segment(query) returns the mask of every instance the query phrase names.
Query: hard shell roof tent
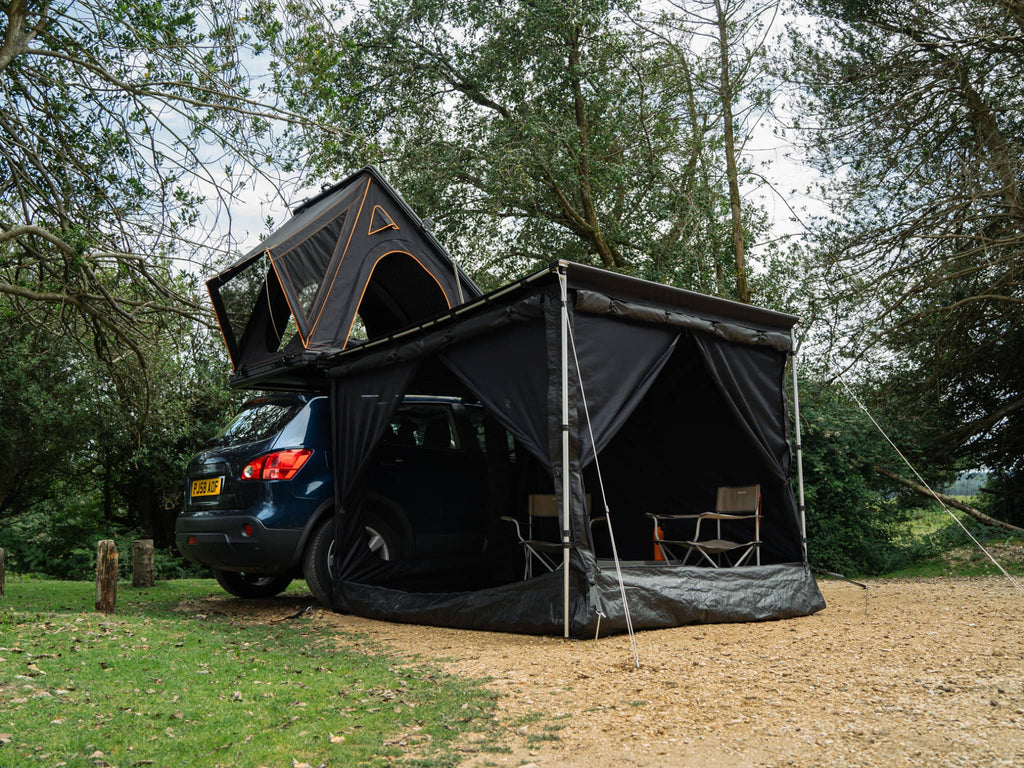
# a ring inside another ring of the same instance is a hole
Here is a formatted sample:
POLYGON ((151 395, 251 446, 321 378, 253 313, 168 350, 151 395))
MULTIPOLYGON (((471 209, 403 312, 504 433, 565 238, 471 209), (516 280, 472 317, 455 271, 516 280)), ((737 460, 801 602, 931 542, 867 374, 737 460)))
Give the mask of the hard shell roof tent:
POLYGON ((365 339, 373 340, 453 308, 481 293, 401 197, 373 167, 366 167, 298 206, 290 220, 232 266, 206 282, 233 368, 232 385, 308 389, 317 375, 310 364, 324 353, 342 350, 365 339))

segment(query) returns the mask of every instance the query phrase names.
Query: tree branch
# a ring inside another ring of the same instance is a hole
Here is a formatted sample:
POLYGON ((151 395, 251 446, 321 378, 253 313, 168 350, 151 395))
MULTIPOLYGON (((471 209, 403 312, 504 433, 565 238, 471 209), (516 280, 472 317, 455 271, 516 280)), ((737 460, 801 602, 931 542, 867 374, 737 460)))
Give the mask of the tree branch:
POLYGON ((993 518, 977 509, 946 495, 931 490, 919 484, 906 479, 885 468, 875 465, 874 471, 921 495, 962 511, 974 518, 987 525, 999 527, 1019 533, 1024 533, 1023 529, 1006 522, 993 518))

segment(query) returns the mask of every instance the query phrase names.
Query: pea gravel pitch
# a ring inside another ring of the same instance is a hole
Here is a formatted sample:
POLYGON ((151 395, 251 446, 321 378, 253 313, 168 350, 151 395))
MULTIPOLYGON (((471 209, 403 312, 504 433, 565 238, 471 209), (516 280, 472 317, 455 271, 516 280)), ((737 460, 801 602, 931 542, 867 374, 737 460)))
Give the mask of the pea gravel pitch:
MULTIPOLYGON (((318 610, 312 620, 339 629, 339 643, 365 643, 346 633, 357 633, 407 656, 435 663, 452 673, 490 679, 488 686, 497 692, 506 752, 493 752, 485 741, 463 743, 464 766, 675 766, 709 768, 720 766, 878 767, 913 766, 1024 766, 1024 595, 1004 579, 869 580, 867 592, 841 580, 820 583, 828 608, 812 617, 761 623, 690 626, 637 634, 641 667, 635 670, 626 636, 577 641, 385 623, 318 610)), ((217 600, 217 610, 259 612, 269 621, 292 609, 292 602, 217 600)))

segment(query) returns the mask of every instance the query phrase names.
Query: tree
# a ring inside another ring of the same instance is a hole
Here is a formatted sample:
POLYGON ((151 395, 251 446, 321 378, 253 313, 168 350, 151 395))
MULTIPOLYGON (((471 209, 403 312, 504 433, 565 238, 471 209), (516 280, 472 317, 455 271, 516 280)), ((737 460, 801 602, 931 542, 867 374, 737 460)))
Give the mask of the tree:
POLYGON ((287 4, 287 24, 267 10, 259 35, 275 50, 277 84, 293 110, 302 104, 324 124, 359 125, 374 143, 342 145, 304 127, 293 145, 311 156, 314 169, 324 175, 371 161, 381 165, 408 198, 437 222, 443 240, 468 256, 469 266, 493 283, 562 257, 710 292, 734 292, 714 279, 728 233, 715 174, 706 171, 716 156, 706 137, 710 121, 692 53, 670 48, 632 19, 637 4, 626 0, 535 0, 531 2, 482 3, 475 0, 400 2, 393 0, 368 5, 342 4, 333 13, 312 2, 287 4))
POLYGON ((132 354, 146 370, 139 342, 165 333, 171 315, 209 323, 209 313, 188 282, 175 279, 179 270, 208 267, 210 256, 234 251, 230 233, 217 240, 217 205, 226 206, 240 187, 268 169, 273 124, 306 119, 280 110, 248 74, 243 53, 248 41, 237 29, 243 5, 195 0, 145 0, 130 2, 8 0, 0 17, 0 91, 5 105, 0 120, 0 294, 12 309, 37 324, 76 339, 110 367, 132 354))
POLYGON ((882 383, 879 405, 916 432, 922 457, 936 469, 984 467, 1017 476, 1024 468, 1024 326, 1020 319, 1024 296, 1024 201, 1021 190, 1024 87, 1018 74, 1024 70, 1023 6, 1016 0, 964 0, 953 4, 908 0, 893 4, 861 0, 813 0, 798 5, 815 16, 815 27, 792 28, 793 62, 788 76, 804 90, 799 108, 806 146, 829 181, 823 191, 832 206, 832 218, 818 225, 819 293, 832 308, 832 336, 849 340, 840 351, 853 361, 874 350, 874 378, 882 383))
POLYGON ((0 2, 0 280, 3 467, 0 471, 0 514, 5 520, 32 515, 56 495, 56 509, 80 509, 83 519, 121 527, 139 527, 167 543, 167 507, 179 504, 182 464, 216 428, 233 401, 220 380, 226 365, 196 273, 236 254, 236 240, 222 217, 242 186, 261 179, 276 183, 274 133, 282 124, 307 122, 307 118, 280 108, 271 92, 246 70, 255 52, 243 32, 244 3, 203 0, 134 0, 130 2, 7 0, 0 2))
POLYGON ((750 303, 747 262, 747 231, 740 191, 741 182, 753 180, 752 174, 742 161, 743 147, 758 113, 769 109, 771 95, 764 85, 765 74, 766 34, 778 9, 778 0, 758 4, 737 0, 669 0, 670 13, 661 13, 656 22, 647 22, 656 32, 661 30, 669 47, 683 60, 693 56, 693 38, 706 38, 710 55, 705 56, 715 64, 705 67, 705 77, 713 76, 713 82, 702 83, 701 90, 708 92, 708 115, 720 115, 720 150, 727 192, 736 299, 750 303))

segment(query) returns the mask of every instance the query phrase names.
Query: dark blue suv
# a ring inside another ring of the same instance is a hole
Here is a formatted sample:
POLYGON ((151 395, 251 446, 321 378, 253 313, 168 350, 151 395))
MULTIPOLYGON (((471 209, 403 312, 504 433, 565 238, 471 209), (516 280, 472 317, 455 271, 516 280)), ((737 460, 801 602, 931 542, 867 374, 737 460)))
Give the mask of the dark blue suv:
MULTIPOLYGON (((329 596, 334 502, 330 455, 330 406, 326 397, 306 394, 273 394, 249 400, 230 424, 187 464, 184 507, 176 523, 176 545, 187 559, 210 567, 221 586, 235 596, 255 598, 277 595, 296 577, 303 577, 318 600, 326 602, 329 596)), ((486 497, 483 413, 479 405, 448 397, 406 396, 372 459, 365 483, 367 545, 382 559, 455 557, 482 552, 487 531, 478 510, 486 497)))

